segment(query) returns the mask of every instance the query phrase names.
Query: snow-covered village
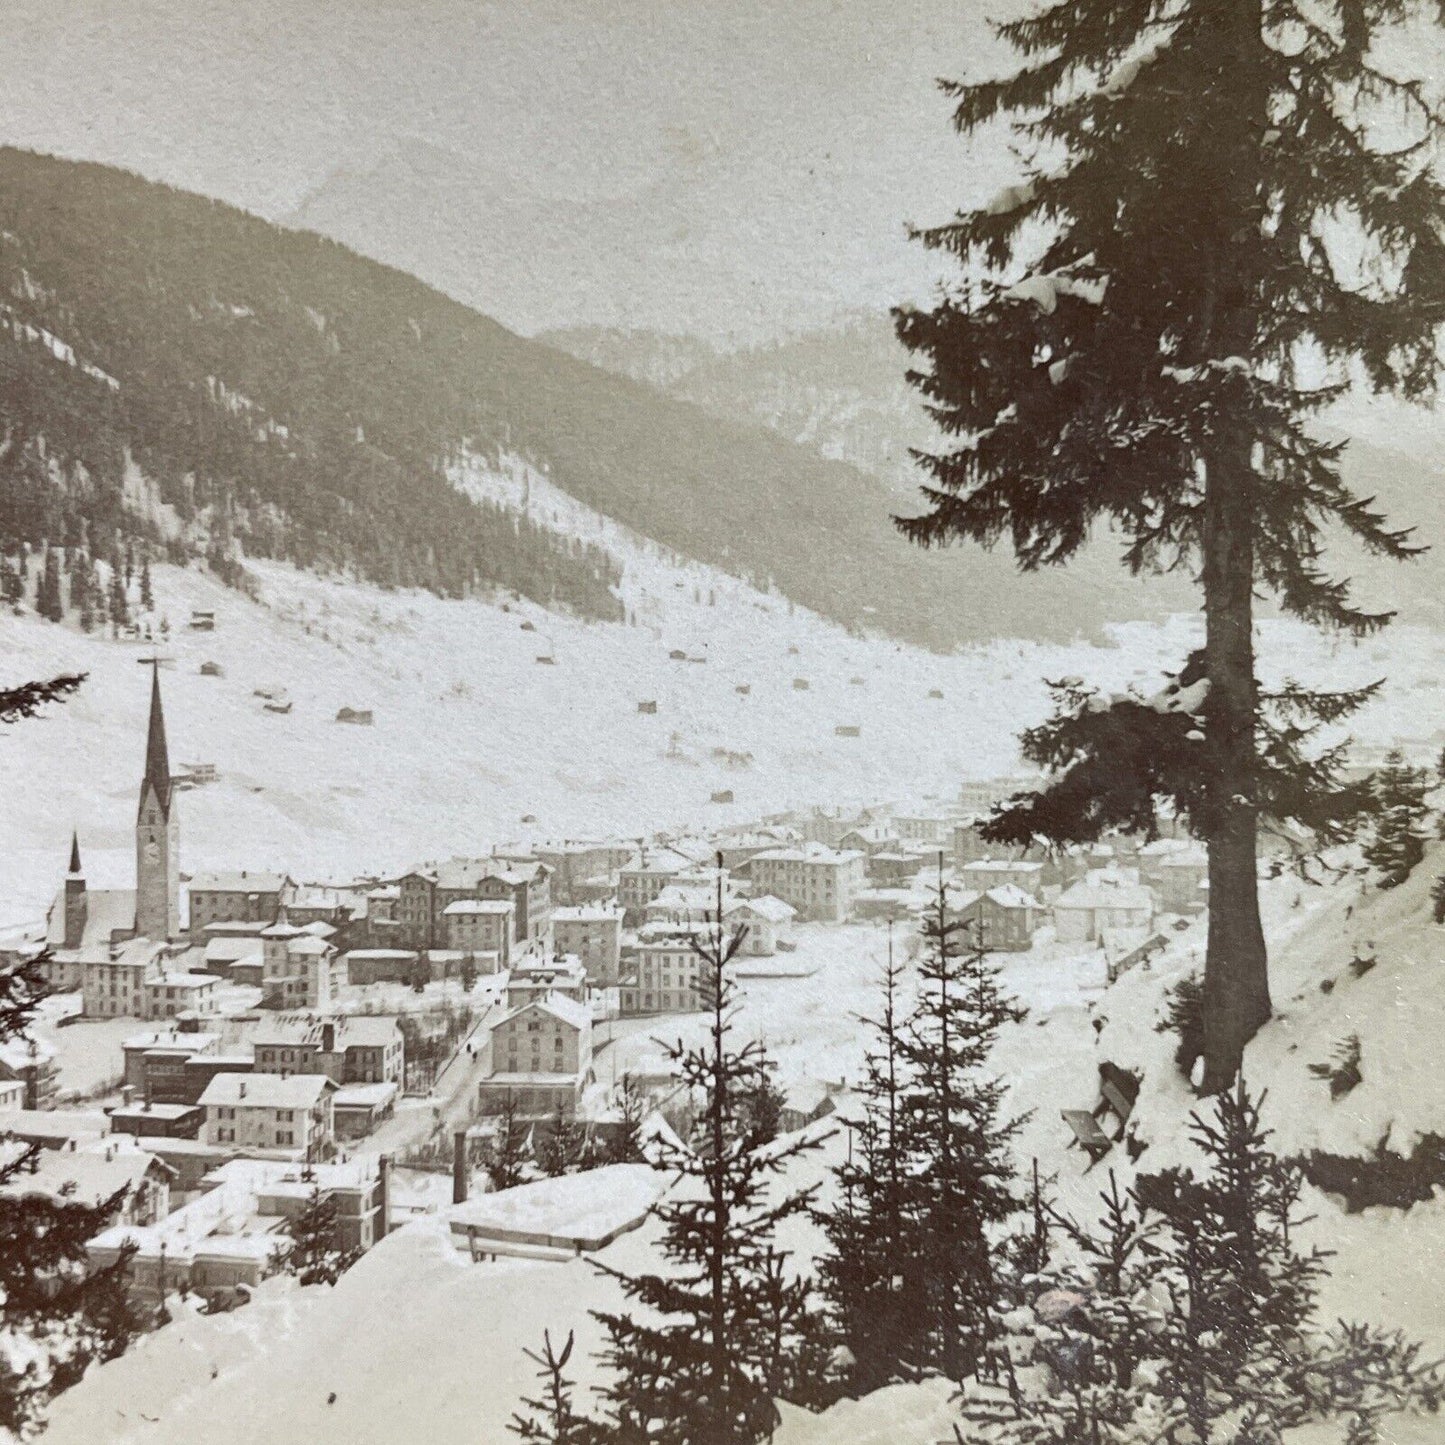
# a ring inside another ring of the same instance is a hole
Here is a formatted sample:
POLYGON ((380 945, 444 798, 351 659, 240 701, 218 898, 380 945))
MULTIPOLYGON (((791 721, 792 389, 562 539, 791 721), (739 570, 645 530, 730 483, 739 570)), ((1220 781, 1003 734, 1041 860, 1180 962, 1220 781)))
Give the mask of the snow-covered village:
POLYGON ((1445 1433, 1445 527, 1445 14, 1426 0, 931 0, 890 12, 860 0, 539 3, 13 0, 0 57, 0 1441, 112 1445, 1413 1445, 1445 1433))

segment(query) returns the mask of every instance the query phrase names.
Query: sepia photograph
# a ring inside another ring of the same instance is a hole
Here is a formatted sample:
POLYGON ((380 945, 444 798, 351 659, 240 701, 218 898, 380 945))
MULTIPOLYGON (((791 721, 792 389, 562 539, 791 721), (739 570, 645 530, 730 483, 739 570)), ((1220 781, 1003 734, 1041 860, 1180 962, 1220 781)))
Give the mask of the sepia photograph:
POLYGON ((0 1445, 1445 1445, 1445 0, 61 0, 2 0, 0 39, 0 1445))

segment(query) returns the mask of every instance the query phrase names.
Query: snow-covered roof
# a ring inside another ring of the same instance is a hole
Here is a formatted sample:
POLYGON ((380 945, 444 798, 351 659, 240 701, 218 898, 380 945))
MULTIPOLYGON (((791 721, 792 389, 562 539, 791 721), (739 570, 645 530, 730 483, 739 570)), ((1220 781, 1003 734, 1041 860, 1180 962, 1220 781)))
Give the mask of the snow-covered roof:
POLYGON ((394 1081, 357 1084, 349 1084, 339 1087, 333 1098, 334 1108, 375 1108, 384 1106, 395 1098, 400 1090, 394 1081))
POLYGON ((755 863, 759 861, 770 862, 803 863, 832 866, 836 866, 865 857, 861 851, 848 849, 833 849, 821 843, 813 842, 797 847, 769 849, 755 855, 751 862, 755 863))
POLYGON ((297 957, 322 956, 334 950, 325 939, 306 932, 302 937, 297 938, 288 943, 287 950, 288 955, 297 957))
POLYGON ((122 1042, 122 1050, 151 1050, 174 1049, 192 1052, 203 1052, 220 1040, 218 1034, 202 1032, 188 1032, 171 1028, 145 1031, 129 1037, 122 1042))
POLYGON ((213 964, 232 964, 248 959, 259 960, 262 956, 262 946, 255 936, 228 937, 219 936, 208 939, 204 949, 204 961, 213 964))
POLYGON ((114 1107, 108 1112, 113 1132, 126 1132, 123 1125, 150 1120, 159 1120, 172 1122, 182 1119, 199 1111, 199 1106, 193 1104, 157 1102, 141 1103, 114 1107))
POLYGON ((620 1164, 534 1182, 481 1196, 450 1208, 446 1215, 454 1235, 474 1234, 498 1240, 537 1240, 577 1249, 596 1248, 639 1223, 665 1191, 669 1176, 642 1164, 620 1164))
POLYGON ((542 1010, 577 1030, 590 1028, 592 1020, 590 1009, 578 1001, 557 993, 549 993, 538 999, 531 1000, 506 1013, 498 1022, 498 1026, 507 1023, 532 1010, 542 1010))
POLYGON ((1073 884, 1056 899, 1053 908, 1088 910, 1107 908, 1153 909, 1153 895, 1147 887, 1127 878, 1101 872, 1091 874, 1073 884))
MULTIPOLYGON (((135 889, 86 889, 86 919, 78 949, 83 952, 108 947, 113 933, 130 931, 135 925, 136 899, 135 889)), ((57 950, 63 947, 65 935, 64 890, 57 894, 47 916, 46 945, 57 950)))
POLYGON ((407 875, 425 878, 443 891, 471 891, 487 880, 496 879, 515 887, 536 881, 549 871, 544 864, 535 860, 529 863, 492 857, 480 859, 455 858, 442 863, 415 868, 407 875))
POLYGON ((189 886, 191 892, 216 892, 252 894, 279 892, 290 881, 285 874, 269 871, 216 871, 198 872, 192 876, 189 886))
POLYGON ((345 892, 333 886, 325 885, 301 885, 293 893, 288 904, 288 908, 302 910, 322 908, 327 909, 349 908, 353 900, 350 892, 345 892))
POLYGON ((149 1152, 136 1149, 127 1135, 108 1143, 104 1150, 43 1150, 34 1158, 34 1169, 24 1169, 0 1186, 0 1196, 19 1198, 34 1195, 57 1200, 64 1199, 94 1207, 122 1191, 135 1189, 151 1171, 166 1176, 174 1174, 173 1169, 149 1152))
POLYGON ((109 1129, 109 1119, 104 1113, 92 1111, 11 1109, 0 1114, 0 1137, 10 1136, 25 1140, 71 1140, 103 1136, 109 1129))
POLYGON ((444 916, 495 915, 509 915, 515 912, 515 904, 513 900, 483 900, 465 899, 451 903, 443 911, 444 916))
POLYGON ((337 1087, 325 1075, 305 1074, 282 1075, 261 1073, 218 1073, 210 1081, 198 1102, 205 1107, 274 1108, 310 1109, 329 1091, 337 1087))
POLYGON ((561 905, 552 911, 553 923, 585 923, 622 922, 623 910, 617 906, 605 904, 561 905))
POLYGON ((1036 861, 992 859, 983 859, 963 864, 963 874, 1022 873, 1035 873, 1042 871, 1043 863, 1036 861))
POLYGON ((781 924, 791 921, 796 915, 796 909, 791 905, 771 895, 763 895, 759 897, 738 900, 725 910, 725 917, 729 918, 739 915, 748 915, 762 919, 768 922, 781 924))
POLYGON ((0 1042, 0 1065, 13 1072, 18 1072, 36 1065, 48 1063, 55 1058, 55 1049, 45 1041, 29 1035, 18 1035, 0 1042))
POLYGON ((1039 909, 1043 906, 1033 895, 1015 884, 1006 884, 988 889, 985 896, 1000 906, 1007 908, 1028 908, 1039 909))
POLYGON ((331 1025, 336 1048, 359 1047, 380 1047, 393 1043, 401 1036, 396 1020, 393 1016, 354 1014, 342 1015, 329 1019, 306 1014, 281 1014, 262 1020, 252 1035, 253 1045, 260 1047, 283 1047, 321 1044, 326 1026, 331 1025))

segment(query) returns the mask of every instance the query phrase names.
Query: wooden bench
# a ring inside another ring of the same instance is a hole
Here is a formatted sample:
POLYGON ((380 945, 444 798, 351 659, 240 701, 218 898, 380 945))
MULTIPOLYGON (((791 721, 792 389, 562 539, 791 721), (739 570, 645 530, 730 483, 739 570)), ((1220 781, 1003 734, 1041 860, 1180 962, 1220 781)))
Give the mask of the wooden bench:
POLYGON ((1096 1119, 1103 1112, 1112 1112, 1118 1121, 1118 1129, 1114 1136, 1115 1142, 1122 1138, 1134 1107, 1134 1100, 1130 1098, 1112 1082, 1105 1080, 1101 1085, 1102 1100, 1095 1112, 1096 1119))
POLYGON ((1090 1158, 1090 1167, 1110 1151, 1114 1142, 1100 1127, 1093 1113, 1086 1110, 1066 1109, 1061 1111, 1061 1118, 1068 1124, 1074 1135, 1069 1147, 1076 1143, 1082 1147, 1090 1158))

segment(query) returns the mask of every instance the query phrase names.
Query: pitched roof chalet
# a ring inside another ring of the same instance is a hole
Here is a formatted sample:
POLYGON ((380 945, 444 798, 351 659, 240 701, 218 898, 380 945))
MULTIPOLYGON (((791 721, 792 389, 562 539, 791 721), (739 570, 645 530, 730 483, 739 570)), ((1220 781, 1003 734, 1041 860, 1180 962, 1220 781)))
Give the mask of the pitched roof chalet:
POLYGON ((510 1011, 499 1020, 498 1024, 506 1023, 531 1010, 543 1010, 577 1030, 589 1029, 592 1022, 590 1009, 584 1004, 556 993, 551 993, 539 999, 529 1001, 510 1011))

